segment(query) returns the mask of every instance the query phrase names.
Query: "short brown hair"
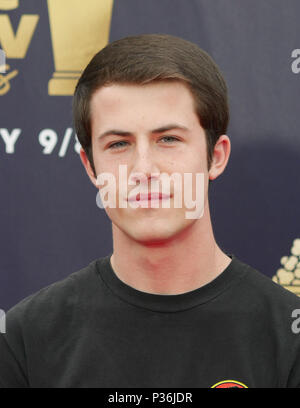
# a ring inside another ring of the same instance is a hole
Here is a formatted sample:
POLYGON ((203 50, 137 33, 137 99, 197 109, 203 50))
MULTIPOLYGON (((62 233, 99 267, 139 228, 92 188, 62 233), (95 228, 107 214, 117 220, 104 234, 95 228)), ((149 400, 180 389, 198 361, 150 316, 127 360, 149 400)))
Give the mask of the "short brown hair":
POLYGON ((111 43, 95 54, 83 72, 77 83, 73 99, 73 112, 74 126, 78 139, 86 153, 96 177, 92 151, 90 116, 90 101, 93 93, 103 86, 115 83, 132 84, 146 84, 153 81, 168 80, 182 81, 190 88, 195 104, 195 110, 201 125, 205 131, 207 151, 207 165, 210 169, 214 147, 219 137, 227 131, 229 119, 229 110, 226 83, 218 67, 211 57, 194 43, 178 37, 167 34, 143 34, 120 39, 111 43))

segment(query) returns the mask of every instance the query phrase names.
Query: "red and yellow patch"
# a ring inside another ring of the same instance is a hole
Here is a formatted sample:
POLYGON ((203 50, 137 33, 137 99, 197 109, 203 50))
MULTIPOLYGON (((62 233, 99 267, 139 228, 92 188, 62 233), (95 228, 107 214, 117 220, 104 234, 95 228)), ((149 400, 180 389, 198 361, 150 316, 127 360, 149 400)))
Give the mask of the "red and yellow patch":
POLYGON ((248 388, 246 385, 238 381, 232 380, 223 380, 225 381, 221 381, 213 385, 211 388, 248 388))

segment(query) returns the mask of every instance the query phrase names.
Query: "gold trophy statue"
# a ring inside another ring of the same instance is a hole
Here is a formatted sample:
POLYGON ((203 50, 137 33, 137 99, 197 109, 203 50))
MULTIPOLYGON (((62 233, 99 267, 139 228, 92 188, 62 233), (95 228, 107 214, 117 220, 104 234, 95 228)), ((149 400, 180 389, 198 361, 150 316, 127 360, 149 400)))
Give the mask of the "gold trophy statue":
POLYGON ((81 73, 95 53, 107 45, 109 37, 113 0, 48 0, 48 6, 54 61, 55 71, 48 84, 48 91, 49 95, 73 95, 75 87, 81 73))
POLYGON ((19 0, 0 0, 0 10, 11 10, 17 8, 18 8, 19 4, 19 0))

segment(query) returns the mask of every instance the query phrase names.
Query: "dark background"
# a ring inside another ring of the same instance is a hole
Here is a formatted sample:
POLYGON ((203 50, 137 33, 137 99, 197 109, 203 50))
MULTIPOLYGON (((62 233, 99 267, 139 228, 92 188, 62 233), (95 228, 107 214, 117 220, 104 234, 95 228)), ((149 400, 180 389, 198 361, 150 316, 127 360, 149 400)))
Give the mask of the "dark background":
MULTIPOLYGON (((300 1, 259 0, 244 2, 237 0, 153 0, 149 1, 131 0, 114 0, 109 42, 128 35, 147 33, 166 33, 179 36, 196 43, 213 57, 223 73, 229 88, 231 116, 228 132, 232 145, 231 157, 224 173, 210 184, 210 207, 216 242, 228 253, 232 253, 271 278, 280 267, 281 256, 290 255, 293 240, 300 237, 299 159, 300 155, 299 75, 292 72, 292 51, 300 47, 300 1)), ((40 0, 21 1, 18 8, 10 11, 0 10, 0 14, 8 14, 15 31, 23 14, 39 14, 39 21, 24 59, 7 59, 8 64, 20 72, 12 81, 10 91, 0 97, 0 128, 11 130, 19 127, 22 131, 13 154, 6 153, 4 143, 0 134, 0 309, 7 310, 23 298, 85 266, 94 259, 107 255, 112 249, 111 222, 104 211, 96 207, 96 190, 89 180, 74 148, 75 138, 64 157, 58 157, 59 143, 50 155, 44 154, 38 140, 39 131, 46 128, 55 130, 61 141, 67 128, 72 127, 71 106, 72 96, 48 96, 48 82, 52 75, 54 67, 47 2, 40 0)))

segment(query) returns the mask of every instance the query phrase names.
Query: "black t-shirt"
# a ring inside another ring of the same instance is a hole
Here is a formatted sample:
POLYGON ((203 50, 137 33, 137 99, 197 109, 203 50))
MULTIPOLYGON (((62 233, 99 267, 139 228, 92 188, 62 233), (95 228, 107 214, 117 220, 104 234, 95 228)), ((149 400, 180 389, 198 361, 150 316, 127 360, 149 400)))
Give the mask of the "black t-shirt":
POLYGON ((295 320, 292 316, 293 310, 300 309, 300 299, 233 255, 229 255, 232 261, 224 271, 211 282, 195 290, 177 295, 161 295, 142 292, 124 283, 113 271, 110 261, 110 255, 93 261, 84 268, 24 299, 6 313, 6 333, 0 334, 0 387, 111 387, 196 388, 225 387, 230 385, 240 387, 300 387, 300 336, 291 327, 295 320))

